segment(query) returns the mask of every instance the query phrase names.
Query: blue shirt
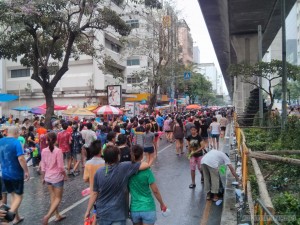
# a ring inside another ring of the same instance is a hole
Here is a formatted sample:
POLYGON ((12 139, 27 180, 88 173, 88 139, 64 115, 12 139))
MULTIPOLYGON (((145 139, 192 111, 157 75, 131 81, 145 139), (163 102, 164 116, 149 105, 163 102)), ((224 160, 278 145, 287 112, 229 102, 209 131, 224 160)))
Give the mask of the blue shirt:
POLYGON ((13 137, 6 137, 1 139, 0 140, 0 160, 2 171, 2 178, 5 180, 23 180, 24 178, 24 173, 22 168, 19 162, 18 157, 23 155, 24 154, 22 146, 19 140, 13 137))
POLYGON ((159 115, 156 119, 157 124, 158 122, 159 127, 163 127, 164 119, 160 116, 159 115))

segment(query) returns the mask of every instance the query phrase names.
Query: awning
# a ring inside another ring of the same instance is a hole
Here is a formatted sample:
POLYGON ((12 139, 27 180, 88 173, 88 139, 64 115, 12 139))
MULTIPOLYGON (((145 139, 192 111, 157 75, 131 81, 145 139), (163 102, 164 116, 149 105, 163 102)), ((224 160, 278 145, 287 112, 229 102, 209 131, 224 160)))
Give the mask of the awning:
POLYGON ((20 97, 15 95, 9 94, 0 94, 0 102, 8 102, 13 101, 19 98, 20 97))

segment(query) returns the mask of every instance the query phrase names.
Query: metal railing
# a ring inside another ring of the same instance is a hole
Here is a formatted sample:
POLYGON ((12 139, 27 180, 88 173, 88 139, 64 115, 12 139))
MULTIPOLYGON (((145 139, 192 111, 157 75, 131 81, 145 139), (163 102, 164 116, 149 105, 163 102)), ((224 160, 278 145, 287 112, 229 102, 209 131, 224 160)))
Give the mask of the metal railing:
MULTIPOLYGON (((234 114, 234 122, 236 139, 237 147, 238 154, 241 159, 242 173, 242 189, 245 195, 245 201, 247 198, 247 191, 248 171, 248 162, 249 158, 248 154, 249 150, 246 144, 246 141, 244 133, 242 129, 239 125, 237 121, 238 118, 236 114, 234 114)), ((259 198, 255 202, 254 211, 254 215, 251 215, 254 220, 254 224, 263 225, 268 224, 266 225, 273 224, 280 225, 280 224, 277 220, 272 213, 263 203, 259 198)))

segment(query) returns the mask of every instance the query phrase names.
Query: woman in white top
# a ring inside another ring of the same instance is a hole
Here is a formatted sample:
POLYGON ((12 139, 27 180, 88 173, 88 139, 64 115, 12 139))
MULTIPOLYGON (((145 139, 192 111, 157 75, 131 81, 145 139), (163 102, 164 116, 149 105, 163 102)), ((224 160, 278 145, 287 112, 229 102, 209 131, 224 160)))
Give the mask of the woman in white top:
POLYGON ((212 120, 212 123, 210 125, 211 136, 213 141, 213 147, 214 149, 219 149, 219 138, 221 130, 220 127, 220 123, 217 122, 217 118, 215 116, 212 120), (217 148, 216 147, 217 144, 217 148))

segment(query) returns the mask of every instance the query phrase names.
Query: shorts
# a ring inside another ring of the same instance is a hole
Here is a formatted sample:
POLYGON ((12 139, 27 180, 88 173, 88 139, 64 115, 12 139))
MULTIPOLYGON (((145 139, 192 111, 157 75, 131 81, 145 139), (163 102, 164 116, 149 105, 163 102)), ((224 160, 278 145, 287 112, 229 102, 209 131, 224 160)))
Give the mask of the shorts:
POLYGON ((144 147, 144 152, 146 153, 150 153, 148 154, 154 153, 154 147, 144 147))
POLYGON ((1 193, 7 193, 7 190, 2 179, 2 177, 0 177, 0 183, 1 193))
POLYGON ((114 221, 107 220, 103 219, 99 218, 101 219, 97 219, 97 224, 100 225, 126 225, 126 220, 114 221))
POLYGON ((216 141, 219 142, 219 138, 220 134, 212 134, 211 136, 212 138, 216 138, 216 141))
POLYGON ((137 223, 148 224, 155 224, 155 223, 157 219, 156 215, 156 211, 148 211, 144 212, 143 211, 139 212, 131 212, 131 217, 132 221, 135 225, 137 223))
POLYGON ((190 159, 190 169, 193 171, 197 170, 196 169, 197 166, 200 171, 201 166, 201 160, 203 156, 197 157, 193 157, 193 155, 190 159))
POLYGON ((2 179, 3 182, 5 186, 8 193, 15 193, 19 195, 23 195, 24 191, 24 182, 23 178, 22 180, 6 180, 2 179))
POLYGON ((74 151, 75 152, 71 151, 71 156, 74 160, 79 161, 81 161, 82 157, 81 159, 81 153, 74 151))
POLYGON ((226 127, 220 127, 221 131, 226 131, 226 127))
POLYGON ((56 183, 45 182, 48 184, 46 185, 50 185, 56 188, 62 188, 64 185, 64 180, 61 181, 56 183))
POLYGON ((68 152, 64 152, 63 155, 64 159, 70 159, 71 157, 71 152, 70 151, 68 152))
POLYGON ((212 137, 211 131, 208 131, 208 137, 212 137))

